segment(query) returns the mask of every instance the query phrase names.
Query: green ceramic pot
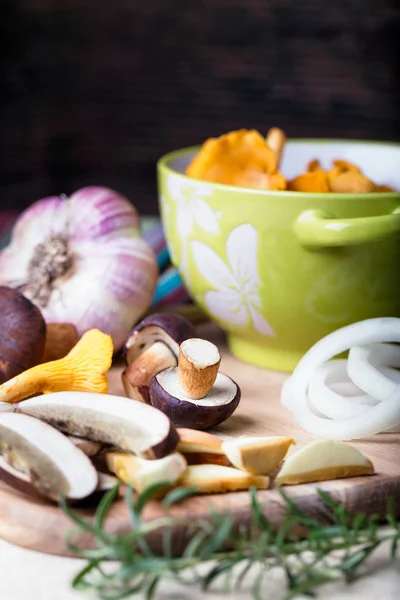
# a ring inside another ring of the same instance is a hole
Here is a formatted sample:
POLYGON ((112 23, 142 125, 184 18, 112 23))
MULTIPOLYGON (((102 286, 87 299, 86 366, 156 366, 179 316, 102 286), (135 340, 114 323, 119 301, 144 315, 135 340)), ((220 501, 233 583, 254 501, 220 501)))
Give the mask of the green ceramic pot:
MULTIPOLYGON (((198 148, 191 148, 167 154, 158 162, 158 181, 161 213, 171 256, 193 298, 205 312, 225 330, 231 350, 240 359, 269 369, 291 371, 304 353, 318 340, 339 327, 368 318, 384 316, 400 316, 400 193, 348 194, 323 194, 264 191, 203 182, 184 176, 185 169, 198 148)), ((355 163, 376 182, 400 188, 400 144, 318 140, 292 140, 286 145, 282 172, 290 178, 303 171, 308 161, 317 157, 326 168, 332 159, 341 158, 355 163)))

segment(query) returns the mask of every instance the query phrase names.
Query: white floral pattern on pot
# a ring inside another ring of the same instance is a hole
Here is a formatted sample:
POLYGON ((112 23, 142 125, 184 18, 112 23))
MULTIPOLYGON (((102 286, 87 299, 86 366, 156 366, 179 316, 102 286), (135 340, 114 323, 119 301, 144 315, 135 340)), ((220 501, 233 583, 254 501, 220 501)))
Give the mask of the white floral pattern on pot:
POLYGON ((183 237, 188 237, 192 232, 194 222, 196 222, 200 228, 209 233, 219 233, 219 224, 216 215, 204 199, 213 195, 213 190, 212 186, 194 181, 187 180, 174 174, 169 174, 167 180, 167 189, 169 197, 177 204, 176 211, 176 221, 179 234, 183 237))
MULTIPOLYGON (((206 202, 204 198, 210 198, 213 193, 213 189, 210 185, 184 179, 181 176, 170 173, 167 178, 166 187, 169 198, 175 203, 176 207, 175 217, 178 233, 181 239, 181 254, 179 263, 182 276, 188 288, 190 287, 188 244, 188 239, 192 232, 195 223, 202 229, 208 233, 216 234, 219 233, 220 229, 216 214, 206 202)), ((174 250, 170 250, 175 254, 174 250)))
POLYGON ((195 240, 191 242, 191 248, 194 261, 198 270, 215 290, 207 290, 204 295, 204 301, 209 312, 215 317, 236 325, 245 326, 250 319, 255 329, 263 335, 275 336, 274 331, 261 313, 261 301, 259 293, 260 280, 257 263, 257 255, 258 235, 256 230, 251 224, 243 224, 233 229, 229 234, 226 245, 227 266, 214 250, 202 242, 195 240))

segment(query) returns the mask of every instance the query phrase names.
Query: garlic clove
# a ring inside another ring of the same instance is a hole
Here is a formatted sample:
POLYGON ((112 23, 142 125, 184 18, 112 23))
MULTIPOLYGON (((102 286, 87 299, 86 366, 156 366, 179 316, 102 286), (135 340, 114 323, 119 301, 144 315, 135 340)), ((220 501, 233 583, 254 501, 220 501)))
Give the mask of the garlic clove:
POLYGON ((93 186, 76 191, 71 197, 53 197, 40 200, 27 209, 18 219, 13 231, 10 245, 0 253, 0 283, 13 287, 20 286, 23 294, 40 308, 46 323, 71 323, 75 325, 79 336, 90 329, 97 328, 110 335, 117 350, 122 346, 132 326, 150 306, 158 278, 158 268, 156 258, 151 248, 139 235, 139 218, 136 210, 128 200, 113 190, 93 186))

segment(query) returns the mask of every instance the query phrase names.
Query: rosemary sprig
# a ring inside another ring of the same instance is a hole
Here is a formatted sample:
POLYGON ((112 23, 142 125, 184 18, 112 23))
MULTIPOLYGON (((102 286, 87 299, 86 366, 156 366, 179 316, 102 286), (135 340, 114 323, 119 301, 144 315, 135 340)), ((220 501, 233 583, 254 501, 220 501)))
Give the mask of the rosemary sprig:
POLYGON ((383 543, 389 541, 391 545, 391 558, 397 558, 400 535, 400 524, 395 517, 394 505, 389 502, 385 527, 378 527, 377 515, 368 516, 363 514, 352 515, 339 503, 334 502, 329 494, 319 491, 320 497, 332 512, 332 524, 324 525, 300 511, 293 501, 281 490, 286 509, 285 519, 277 532, 264 515, 255 490, 251 489, 251 526, 239 532, 229 514, 211 514, 209 519, 198 520, 190 525, 183 519, 169 514, 169 507, 196 492, 194 488, 179 488, 170 492, 163 500, 164 514, 155 520, 146 522, 142 518, 143 508, 156 496, 160 486, 155 486, 135 498, 131 489, 125 499, 132 524, 132 532, 116 535, 107 533, 104 526, 109 509, 118 492, 118 487, 107 493, 98 506, 93 524, 83 519, 63 500, 60 506, 78 527, 67 536, 67 545, 75 554, 87 560, 87 564, 77 575, 72 584, 74 588, 96 590, 99 598, 106 600, 117 600, 144 593, 149 600, 154 597, 158 584, 166 579, 190 586, 196 585, 206 591, 217 579, 224 578, 227 591, 242 584, 251 571, 252 595, 256 600, 262 597, 261 591, 264 581, 276 567, 281 568, 286 576, 287 600, 301 594, 313 596, 321 584, 340 578, 351 583, 363 562, 383 543), (173 529, 178 525, 189 526, 189 540, 179 558, 172 554, 173 529), (92 534, 96 541, 96 548, 83 550, 72 543, 71 537, 78 530, 92 534), (160 532, 163 542, 163 552, 161 556, 153 554, 147 537, 156 531, 160 532), (309 535, 302 540, 293 533, 295 527, 305 528, 309 535))

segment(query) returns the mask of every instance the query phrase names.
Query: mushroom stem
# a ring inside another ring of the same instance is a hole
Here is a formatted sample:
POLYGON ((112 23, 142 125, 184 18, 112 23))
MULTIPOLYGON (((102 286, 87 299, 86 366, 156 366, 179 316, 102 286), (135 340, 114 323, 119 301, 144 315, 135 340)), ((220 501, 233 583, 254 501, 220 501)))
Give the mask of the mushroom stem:
POLYGON ((266 142, 270 149, 274 152, 276 156, 277 166, 277 170, 279 170, 282 155, 284 147, 286 140, 286 136, 282 130, 278 128, 271 128, 268 132, 266 139, 266 142))
POLYGON ((165 489, 173 486, 184 473, 187 467, 186 459, 179 453, 175 452, 157 460, 148 460, 125 453, 113 451, 107 454, 106 457, 108 468, 123 482, 130 485, 140 493, 152 486, 158 484, 165 484, 165 489))
POLYGON ((177 358, 169 347, 161 341, 157 341, 141 354, 131 363, 125 369, 122 374, 122 380, 125 391, 128 397, 146 403, 150 403, 148 388, 151 380, 154 375, 167 368, 177 366, 177 358))
POLYGON ((220 364, 221 358, 218 348, 210 342, 199 338, 191 338, 181 343, 178 360, 178 380, 181 388, 190 399, 200 399, 205 397, 214 385, 220 364))

